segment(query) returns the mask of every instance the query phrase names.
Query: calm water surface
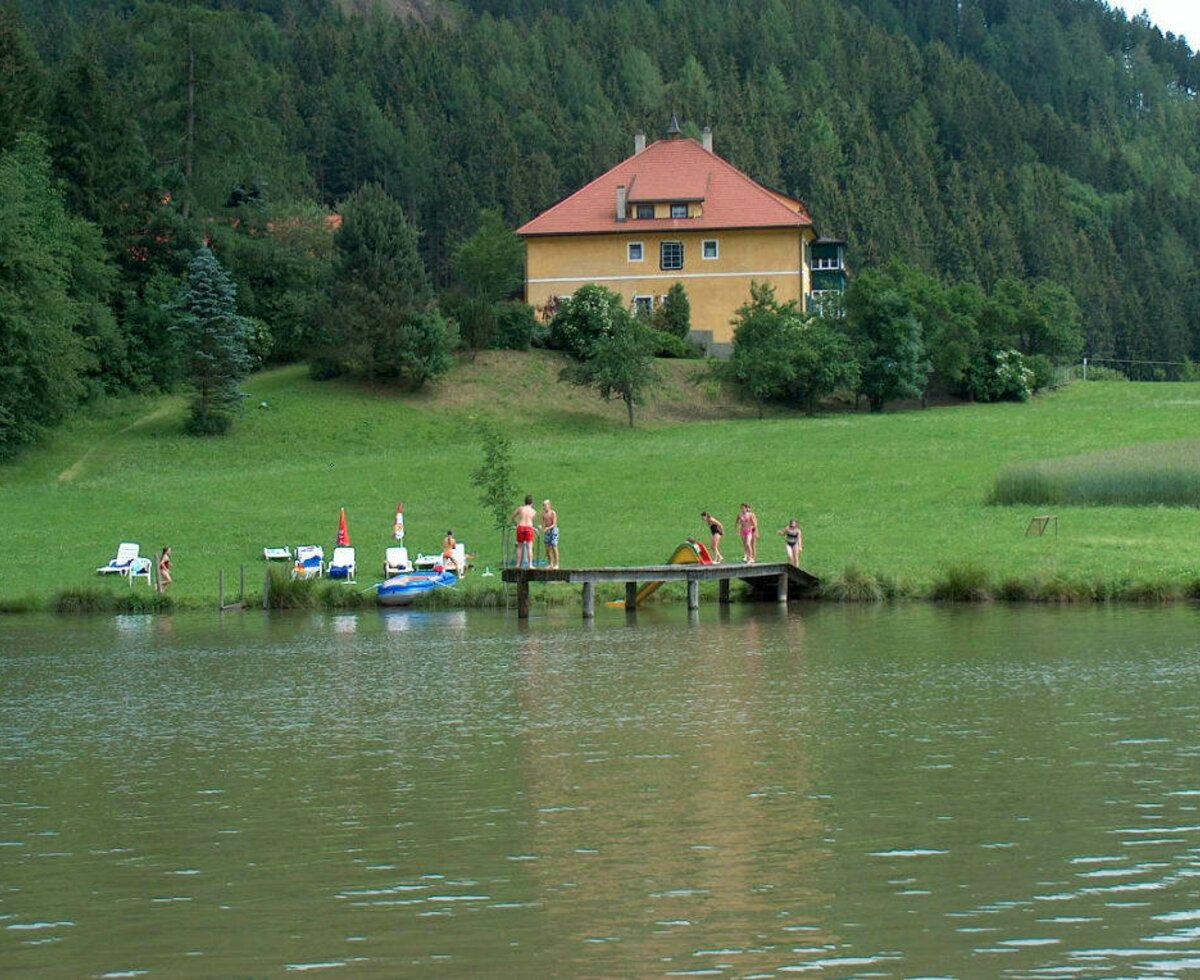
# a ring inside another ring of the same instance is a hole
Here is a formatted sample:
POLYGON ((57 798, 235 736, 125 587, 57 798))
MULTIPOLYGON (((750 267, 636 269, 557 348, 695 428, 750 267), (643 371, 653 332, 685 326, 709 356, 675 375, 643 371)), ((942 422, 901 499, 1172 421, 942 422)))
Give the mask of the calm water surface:
POLYGON ((528 623, 484 612, 83 619, 0 618, 0 976, 278 976, 295 970, 365 976, 752 976, 1021 978, 1200 977, 1200 610, 917 607, 881 609, 706 607, 697 623, 679 606, 642 613, 635 627, 608 610, 589 628, 566 610, 528 623))

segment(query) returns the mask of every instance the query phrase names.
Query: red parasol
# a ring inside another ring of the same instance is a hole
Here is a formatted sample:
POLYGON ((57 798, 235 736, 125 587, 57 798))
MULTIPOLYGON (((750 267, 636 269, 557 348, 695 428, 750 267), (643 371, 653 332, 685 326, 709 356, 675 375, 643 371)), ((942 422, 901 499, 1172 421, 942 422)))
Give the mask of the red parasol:
POLYGON ((336 545, 340 547, 349 546, 351 542, 349 537, 345 511, 343 506, 340 511, 336 545))

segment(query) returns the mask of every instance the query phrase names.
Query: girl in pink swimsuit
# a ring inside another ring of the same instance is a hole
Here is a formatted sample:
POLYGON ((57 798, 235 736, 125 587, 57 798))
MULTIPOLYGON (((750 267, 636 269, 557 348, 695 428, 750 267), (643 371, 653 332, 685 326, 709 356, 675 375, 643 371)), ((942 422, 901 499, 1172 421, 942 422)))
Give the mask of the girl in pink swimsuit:
POLYGON ((737 520, 739 531, 743 545, 743 562, 752 563, 756 560, 756 547, 758 532, 757 518, 748 503, 743 502, 737 520))

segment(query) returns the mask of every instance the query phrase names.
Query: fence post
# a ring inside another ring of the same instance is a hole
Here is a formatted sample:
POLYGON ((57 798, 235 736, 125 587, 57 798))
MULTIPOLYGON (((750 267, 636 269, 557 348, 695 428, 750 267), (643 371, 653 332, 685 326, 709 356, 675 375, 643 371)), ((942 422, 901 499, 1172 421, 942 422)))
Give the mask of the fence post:
POLYGON ((224 609, 224 572, 222 568, 218 573, 218 609, 223 612, 224 609))
POLYGON ((263 592, 263 609, 267 611, 270 607, 271 573, 269 566, 265 573, 263 592))
POLYGON ((1082 362, 1082 380, 1085 381, 1087 380, 1087 375, 1088 359, 1085 355, 1082 362))
POLYGON ((239 602, 244 602, 245 598, 245 566, 244 563, 240 565, 239 592, 239 602))

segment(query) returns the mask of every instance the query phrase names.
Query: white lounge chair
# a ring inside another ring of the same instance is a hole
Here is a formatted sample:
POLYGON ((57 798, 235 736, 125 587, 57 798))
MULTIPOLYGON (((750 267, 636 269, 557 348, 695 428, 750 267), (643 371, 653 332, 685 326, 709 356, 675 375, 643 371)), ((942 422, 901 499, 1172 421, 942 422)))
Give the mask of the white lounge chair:
POLYGON ((390 547, 385 550, 384 573, 385 578, 412 571, 414 565, 409 559, 407 549, 401 546, 390 547))
POLYGON ((292 577, 305 579, 322 577, 325 570, 323 547, 319 546, 297 546, 296 555, 292 577))
POLYGON ((355 549, 349 546, 335 547, 329 563, 327 574, 329 578, 351 581, 355 579, 356 568, 355 549))
POLYGON ((152 568, 153 563, 151 557, 139 556, 134 559, 129 568, 128 576, 130 587, 136 578, 144 578, 148 586, 153 587, 152 568))
POLYGON ((292 552, 290 548, 284 547, 263 547, 263 556, 265 561, 292 561, 292 552))
POLYGON ((128 575, 131 567, 139 556, 139 544, 132 542, 120 542, 115 557, 110 560, 108 564, 97 568, 97 573, 104 574, 117 573, 123 575, 128 575))

